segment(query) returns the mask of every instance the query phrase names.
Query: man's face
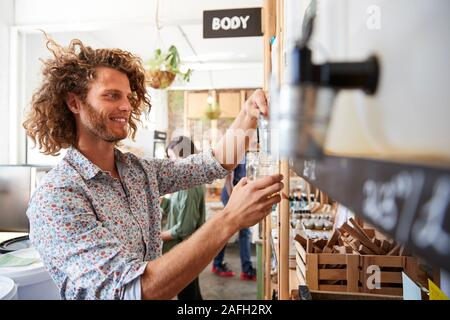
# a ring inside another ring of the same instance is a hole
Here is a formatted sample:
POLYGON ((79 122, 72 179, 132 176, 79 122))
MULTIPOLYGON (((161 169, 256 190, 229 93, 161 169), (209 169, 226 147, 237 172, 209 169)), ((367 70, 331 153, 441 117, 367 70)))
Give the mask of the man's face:
POLYGON ((96 70, 96 78, 90 85, 86 100, 80 112, 80 116, 81 126, 91 135, 108 142, 116 142, 126 138, 128 134, 128 122, 130 118, 132 108, 130 103, 131 91, 128 78, 124 73, 108 67, 98 67, 96 70))

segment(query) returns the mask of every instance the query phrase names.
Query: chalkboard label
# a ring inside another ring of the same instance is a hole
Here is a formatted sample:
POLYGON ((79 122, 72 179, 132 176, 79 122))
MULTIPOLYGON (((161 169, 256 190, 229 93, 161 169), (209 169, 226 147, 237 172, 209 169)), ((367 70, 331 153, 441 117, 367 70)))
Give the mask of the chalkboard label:
POLYGON ((203 13, 203 38, 213 38, 236 37, 262 36, 261 23, 261 8, 243 8, 241 9, 211 10, 205 11, 203 13))

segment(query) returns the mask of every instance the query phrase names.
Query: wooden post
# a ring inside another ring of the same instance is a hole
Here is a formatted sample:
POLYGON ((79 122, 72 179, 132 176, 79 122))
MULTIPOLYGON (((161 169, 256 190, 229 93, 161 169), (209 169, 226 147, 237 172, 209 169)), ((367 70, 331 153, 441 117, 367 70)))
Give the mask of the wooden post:
MULTIPOLYGON (((279 272, 280 276, 279 288, 279 300, 286 300, 290 298, 289 291, 289 238, 290 228, 289 199, 282 199, 280 206, 280 219, 279 232, 280 254, 279 272)), ((287 160, 282 160, 280 168, 281 168, 281 173, 284 177, 283 181, 284 187, 282 191, 285 195, 289 195, 289 166, 287 160)))
MULTIPOLYGON (((288 196, 290 192, 289 177, 289 163, 288 159, 281 159, 280 164, 280 169, 281 173, 284 177, 283 181, 284 185, 282 192, 286 195, 280 204, 279 222, 280 220, 278 236, 279 234, 280 254, 278 270, 279 276, 279 291, 278 295, 280 300, 286 300, 290 298, 289 287, 289 244, 290 222, 290 212, 288 196)), ((284 0, 277 0, 277 13, 276 26, 278 46, 278 70, 277 81, 280 86, 283 84, 284 72, 284 41, 283 37, 284 19, 284 0)))
POLYGON ((263 22, 262 20, 264 37, 263 36, 264 46, 264 90, 268 90, 269 86, 270 78, 270 74, 272 69, 271 60, 271 38, 276 35, 276 0, 265 0, 263 7, 263 22))
MULTIPOLYGON (((271 51, 270 40, 275 34, 275 26, 276 13, 275 0, 265 0, 263 7, 263 31, 264 35, 263 39, 264 43, 264 91, 267 92, 269 87, 269 82, 271 70, 271 51)), ((272 292, 271 283, 271 258, 272 252, 270 243, 272 227, 271 218, 271 213, 263 220, 263 250, 264 272, 264 300, 270 300, 272 292)))

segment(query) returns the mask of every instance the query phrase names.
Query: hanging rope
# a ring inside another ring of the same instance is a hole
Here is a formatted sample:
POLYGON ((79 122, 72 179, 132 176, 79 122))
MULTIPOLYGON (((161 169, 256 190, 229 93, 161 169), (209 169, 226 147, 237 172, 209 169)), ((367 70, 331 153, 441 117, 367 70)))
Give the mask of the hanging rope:
POLYGON ((161 36, 161 34, 160 30, 162 29, 162 25, 160 24, 159 15, 159 0, 156 0, 155 20, 156 31, 155 48, 156 49, 160 48, 163 51, 165 49, 165 45, 161 36))
POLYGON ((210 70, 208 70, 209 79, 210 85, 210 89, 212 90, 214 89, 214 85, 213 80, 212 71, 210 70))

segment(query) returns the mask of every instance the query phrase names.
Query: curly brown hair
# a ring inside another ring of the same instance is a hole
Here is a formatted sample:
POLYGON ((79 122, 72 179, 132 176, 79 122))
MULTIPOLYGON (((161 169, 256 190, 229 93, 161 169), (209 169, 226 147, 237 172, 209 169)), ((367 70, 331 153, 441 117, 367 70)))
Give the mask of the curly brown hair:
POLYGON ((145 74, 141 59, 129 52, 118 49, 94 49, 84 45, 79 39, 74 39, 67 48, 60 46, 53 40, 47 37, 46 45, 53 57, 43 61, 43 83, 32 96, 31 109, 28 113, 23 125, 33 142, 38 144, 41 152, 48 155, 58 155, 60 150, 76 144, 76 127, 74 115, 69 109, 66 103, 67 93, 74 93, 85 103, 89 85, 96 77, 96 67, 102 66, 112 68, 122 72, 128 77, 132 94, 130 101, 132 108, 129 124, 129 136, 134 139, 142 110, 148 109, 149 112, 151 107, 149 98, 146 93, 145 74))

